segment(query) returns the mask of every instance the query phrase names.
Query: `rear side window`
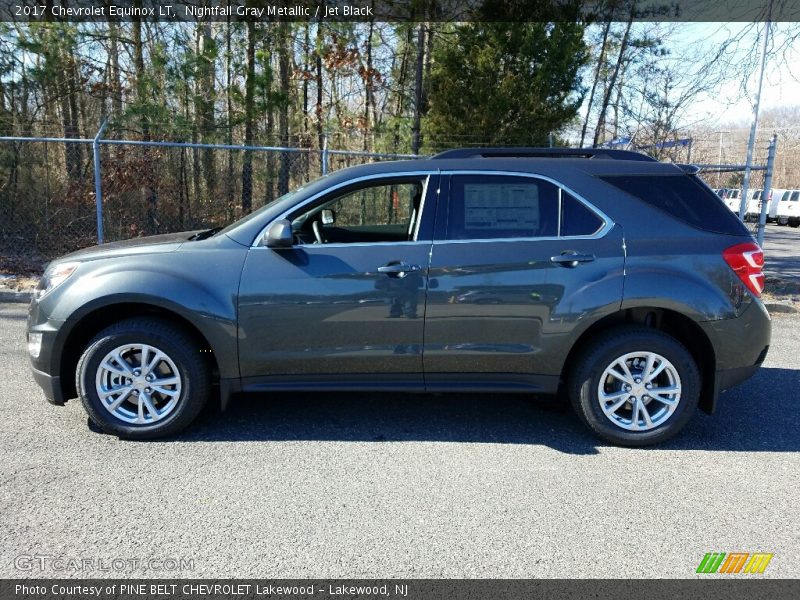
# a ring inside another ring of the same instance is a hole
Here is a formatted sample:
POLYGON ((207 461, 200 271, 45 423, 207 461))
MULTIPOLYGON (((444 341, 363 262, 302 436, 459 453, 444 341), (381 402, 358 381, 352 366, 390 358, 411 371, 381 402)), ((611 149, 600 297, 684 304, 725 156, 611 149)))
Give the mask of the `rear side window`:
POLYGON ((446 239, 474 239, 552 238, 563 237, 590 236, 599 232, 605 224, 604 220, 582 202, 550 181, 532 177, 500 175, 454 175, 451 179, 450 201, 446 229, 446 239))
POLYGON ((477 239, 555 237, 558 230, 558 187, 546 181, 522 177, 469 175, 453 177, 451 181, 451 199, 447 230, 447 239, 477 239))
POLYGON ((741 222, 719 199, 716 195, 694 176, 679 175, 642 175, 602 176, 602 180, 698 229, 719 233, 735 235, 747 234, 747 230, 741 222))

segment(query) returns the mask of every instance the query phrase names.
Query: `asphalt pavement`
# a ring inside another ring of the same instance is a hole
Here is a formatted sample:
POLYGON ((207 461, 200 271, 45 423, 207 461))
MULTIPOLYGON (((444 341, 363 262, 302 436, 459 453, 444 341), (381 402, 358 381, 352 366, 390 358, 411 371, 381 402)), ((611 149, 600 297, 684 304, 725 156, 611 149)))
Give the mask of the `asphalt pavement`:
POLYGON ((0 577, 101 577, 112 576, 386 578, 692 577, 706 552, 766 552, 775 554, 763 577, 800 577, 800 407, 800 315, 776 315, 771 351, 763 368, 750 381, 722 396, 718 415, 697 414, 680 438, 655 449, 620 449, 597 441, 569 412, 519 396, 482 395, 288 394, 238 399, 224 415, 209 411, 189 432, 168 441, 128 442, 92 431, 78 400, 59 408, 46 404, 29 373, 24 340, 25 305, 0 303, 0 577))
POLYGON ((800 281, 800 228, 796 228, 774 224, 768 224, 765 233, 764 240, 765 270, 767 274, 779 277, 786 280, 800 281))

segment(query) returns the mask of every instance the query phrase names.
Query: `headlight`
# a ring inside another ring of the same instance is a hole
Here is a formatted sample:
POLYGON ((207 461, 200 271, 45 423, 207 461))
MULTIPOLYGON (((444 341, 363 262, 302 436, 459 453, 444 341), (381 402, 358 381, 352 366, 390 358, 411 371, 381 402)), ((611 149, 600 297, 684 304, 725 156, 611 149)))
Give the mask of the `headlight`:
POLYGON ((71 276, 80 263, 76 262, 68 262, 64 263, 57 263, 47 268, 38 285, 34 293, 35 298, 39 300, 71 276))

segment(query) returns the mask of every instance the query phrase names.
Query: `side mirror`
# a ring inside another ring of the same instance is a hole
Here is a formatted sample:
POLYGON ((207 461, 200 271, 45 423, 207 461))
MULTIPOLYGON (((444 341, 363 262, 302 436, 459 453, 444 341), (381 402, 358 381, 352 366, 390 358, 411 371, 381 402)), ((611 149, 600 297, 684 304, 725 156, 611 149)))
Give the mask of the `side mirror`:
POLYGON ((323 209, 321 212, 321 219, 322 225, 328 226, 334 224, 336 220, 335 213, 332 209, 323 209))
POLYGON ((286 219, 280 219, 270 224, 263 239, 262 244, 268 247, 277 249, 280 248, 291 248, 294 242, 294 235, 292 230, 292 226, 290 221, 286 219))

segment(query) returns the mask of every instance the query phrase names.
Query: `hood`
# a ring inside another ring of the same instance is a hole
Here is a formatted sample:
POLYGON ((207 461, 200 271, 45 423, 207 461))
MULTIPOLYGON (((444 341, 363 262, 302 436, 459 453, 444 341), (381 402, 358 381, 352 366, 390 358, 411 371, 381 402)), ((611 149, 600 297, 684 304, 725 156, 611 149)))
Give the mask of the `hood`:
POLYGON ((135 238, 93 246, 59 257, 58 262, 73 260, 83 261, 124 255, 162 253, 175 251, 194 234, 198 233, 203 230, 198 230, 135 238))

